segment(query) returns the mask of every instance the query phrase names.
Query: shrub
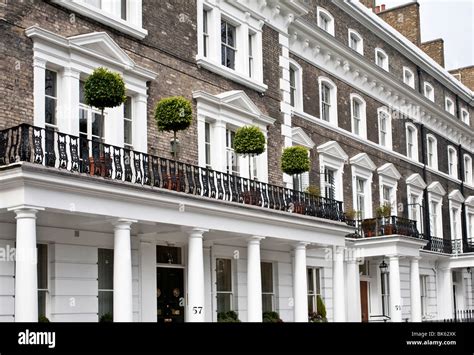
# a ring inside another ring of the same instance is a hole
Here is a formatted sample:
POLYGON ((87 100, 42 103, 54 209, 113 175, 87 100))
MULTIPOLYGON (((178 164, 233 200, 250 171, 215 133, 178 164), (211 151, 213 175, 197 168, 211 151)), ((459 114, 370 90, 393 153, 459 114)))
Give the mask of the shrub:
POLYGON ((103 315, 100 318, 99 322, 113 322, 113 315, 111 313, 107 313, 103 315))
POLYGON ((40 317, 39 315, 38 322, 41 323, 49 323, 50 321, 46 316, 42 315, 40 317))
POLYGON ((252 126, 245 126, 238 129, 235 135, 234 144, 234 149, 237 154, 248 155, 258 155, 262 154, 265 150, 265 146, 266 142, 264 135, 258 127, 252 126))
POLYGON ((263 322, 275 323, 279 323, 283 322, 280 318, 278 313, 276 312, 263 312, 262 319, 263 317, 263 322))
POLYGON ((310 185, 305 189, 305 193, 306 193, 313 197, 319 197, 321 196, 321 192, 319 187, 314 185, 310 185))
POLYGON ((391 216, 392 208, 391 204, 387 203, 383 204, 383 205, 376 208, 376 216, 379 217, 389 217, 391 216))
POLYGON ((312 322, 327 322, 326 314, 327 316, 325 305, 320 295, 318 295, 317 298, 317 312, 315 312, 309 313, 309 321, 312 322))
POLYGON ((309 171, 310 167, 310 160, 308 155, 308 151, 306 148, 299 146, 294 146, 285 148, 282 154, 281 159, 281 168, 283 172, 289 175, 300 174, 309 171))
POLYGON ((241 322, 238 318, 238 314, 234 311, 230 310, 232 311, 224 312, 222 312, 218 313, 218 317, 217 315, 218 322, 241 322))
POLYGON ((96 107, 102 111, 102 116, 105 108, 120 106, 126 99, 125 92, 125 84, 120 74, 111 72, 111 71, 105 68, 99 67, 86 79, 84 86, 85 104, 96 107))

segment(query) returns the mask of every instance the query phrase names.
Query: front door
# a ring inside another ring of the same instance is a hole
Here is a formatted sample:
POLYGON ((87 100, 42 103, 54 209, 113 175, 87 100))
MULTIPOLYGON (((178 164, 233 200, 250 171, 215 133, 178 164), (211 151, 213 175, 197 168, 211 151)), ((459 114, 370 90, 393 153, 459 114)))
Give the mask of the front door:
POLYGON ((175 323, 184 322, 184 270, 180 268, 173 268, 157 267, 157 312, 158 322, 171 322, 175 323))
POLYGON ((368 282, 366 281, 360 281, 360 289, 361 309, 361 318, 362 322, 368 322, 369 317, 368 302, 368 282))

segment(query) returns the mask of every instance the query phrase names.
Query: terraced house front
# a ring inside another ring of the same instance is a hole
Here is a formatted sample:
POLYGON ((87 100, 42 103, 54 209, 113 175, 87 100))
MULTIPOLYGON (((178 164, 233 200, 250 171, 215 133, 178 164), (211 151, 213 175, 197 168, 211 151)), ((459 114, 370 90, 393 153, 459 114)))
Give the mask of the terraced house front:
POLYGON ((467 316, 473 308, 474 227, 473 138, 473 93, 419 48, 422 43, 411 42, 384 21, 383 12, 378 14, 357 1, 249 1, 54 0, 10 3, 1 6, 4 57, 0 85, 0 243, 3 259, 0 265, 0 321, 38 321, 94 322, 112 319, 117 322, 215 322, 237 317, 243 321, 282 320, 286 322, 331 321, 415 321, 448 319, 467 316), (122 105, 101 111, 86 104, 85 81, 99 66, 122 75, 127 97, 122 105), (179 135, 179 155, 174 154, 173 134, 159 131, 154 116, 158 100, 180 95, 192 102, 193 124, 179 135), (234 142, 237 129, 254 125, 266 138, 266 150, 256 157, 236 154, 234 142), (280 164, 282 149, 293 146, 307 147, 312 162, 309 172, 292 176, 283 173, 280 164))

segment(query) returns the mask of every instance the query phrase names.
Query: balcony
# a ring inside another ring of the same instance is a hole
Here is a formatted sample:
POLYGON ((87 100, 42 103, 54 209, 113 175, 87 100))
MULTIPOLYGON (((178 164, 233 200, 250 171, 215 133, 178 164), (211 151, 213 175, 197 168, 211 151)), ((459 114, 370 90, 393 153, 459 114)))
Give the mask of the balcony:
POLYGON ((106 144, 101 142, 58 132, 54 130, 41 128, 25 124, 0 131, 0 167, 22 162, 41 165, 53 169, 57 169, 75 174, 94 176, 99 178, 161 189, 170 190, 185 194, 205 197, 211 199, 255 206, 268 210, 282 211, 342 222, 346 220, 342 208, 342 202, 311 195, 306 193, 197 166, 106 144))
POLYGON ((463 243, 461 239, 457 239, 451 240, 440 238, 434 237, 432 236, 427 244, 424 249, 435 252, 447 254, 460 254, 465 253, 474 252, 474 240, 470 239, 467 239, 467 242, 463 243))
POLYGON ((366 238, 393 235, 399 235, 422 239, 423 239, 423 235, 419 233, 416 225, 416 221, 396 216, 392 216, 388 217, 383 217, 360 220, 356 220, 348 221, 348 224, 355 227, 355 232, 349 236, 352 238, 366 238))

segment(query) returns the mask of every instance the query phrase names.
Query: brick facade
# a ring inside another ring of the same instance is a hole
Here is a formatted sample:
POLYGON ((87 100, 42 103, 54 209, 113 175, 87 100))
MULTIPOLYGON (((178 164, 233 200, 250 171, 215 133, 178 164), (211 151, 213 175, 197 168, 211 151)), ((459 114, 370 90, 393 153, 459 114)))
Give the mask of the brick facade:
POLYGON ((445 66, 444 51, 444 43, 443 39, 436 39, 431 41, 425 42, 420 44, 420 48, 440 65, 443 67, 445 66))

